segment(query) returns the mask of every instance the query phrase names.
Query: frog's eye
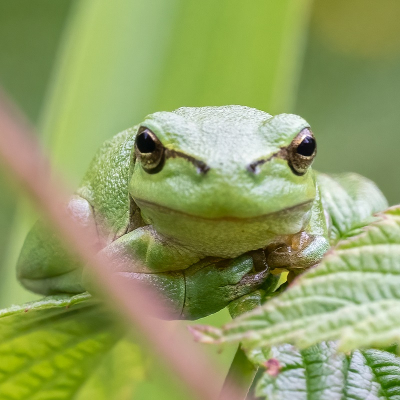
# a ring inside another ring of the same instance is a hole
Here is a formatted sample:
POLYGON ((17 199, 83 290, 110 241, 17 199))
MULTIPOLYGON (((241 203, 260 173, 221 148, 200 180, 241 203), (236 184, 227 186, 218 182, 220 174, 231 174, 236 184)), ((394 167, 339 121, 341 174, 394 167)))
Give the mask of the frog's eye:
POLYGON ((140 127, 137 135, 135 144, 136 150, 136 156, 140 161, 144 170, 149 173, 154 173, 158 172, 162 169, 164 158, 164 147, 154 133, 149 129, 145 127, 140 127))
POLYGON ((300 132, 292 142, 288 149, 289 164, 295 174, 299 175, 303 175, 307 170, 312 163, 315 157, 316 153, 316 141, 314 136, 312 132, 309 128, 305 128, 300 132))

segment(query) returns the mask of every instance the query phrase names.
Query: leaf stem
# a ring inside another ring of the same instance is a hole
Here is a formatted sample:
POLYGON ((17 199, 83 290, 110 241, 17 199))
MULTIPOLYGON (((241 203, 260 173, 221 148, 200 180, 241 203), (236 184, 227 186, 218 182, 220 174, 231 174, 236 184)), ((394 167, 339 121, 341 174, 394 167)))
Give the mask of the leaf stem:
POLYGON ((220 399, 227 398, 225 394, 231 391, 230 385, 233 381, 236 385, 236 393, 238 398, 246 399, 248 393, 257 371, 259 368, 249 361, 245 353, 241 347, 241 345, 239 345, 229 370, 220 394, 220 399))

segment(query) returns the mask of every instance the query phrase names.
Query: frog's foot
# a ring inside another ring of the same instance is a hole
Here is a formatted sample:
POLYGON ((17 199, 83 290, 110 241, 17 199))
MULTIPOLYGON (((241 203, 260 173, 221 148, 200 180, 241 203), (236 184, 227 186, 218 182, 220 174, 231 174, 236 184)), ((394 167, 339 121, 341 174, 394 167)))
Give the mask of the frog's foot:
POLYGON ((247 312, 248 312, 261 305, 264 297, 265 297, 265 292, 261 289, 248 294, 243 296, 231 302, 228 307, 229 312, 232 318, 235 318, 247 312))
POLYGON ((329 248, 329 243, 325 237, 316 235, 310 235, 305 232, 301 232, 292 236, 290 244, 283 244, 275 246, 275 248, 266 248, 267 262, 270 268, 273 272, 283 270, 293 271, 296 275, 309 268, 319 263, 326 252, 329 248))
MULTIPOLYGON (((252 255, 246 254, 234 259, 206 258, 184 270, 154 273, 149 273, 122 271, 116 271, 117 274, 131 280, 139 281, 153 289, 159 294, 163 308, 167 313, 155 308, 152 311, 155 316, 168 317, 172 319, 198 319, 219 311, 225 307, 231 302, 255 291, 264 285, 269 276, 269 269, 265 264, 262 270, 255 267, 252 255)), ((96 292, 96 288, 87 278, 85 283, 90 292, 96 292)))
POLYGON ((194 319, 201 318, 225 308, 229 303, 262 287, 269 275, 269 269, 265 262, 261 268, 254 260, 253 255, 248 253, 233 259, 206 259, 199 262, 184 271, 185 275, 185 286, 186 286, 184 307, 182 314, 182 318, 189 319, 194 319))

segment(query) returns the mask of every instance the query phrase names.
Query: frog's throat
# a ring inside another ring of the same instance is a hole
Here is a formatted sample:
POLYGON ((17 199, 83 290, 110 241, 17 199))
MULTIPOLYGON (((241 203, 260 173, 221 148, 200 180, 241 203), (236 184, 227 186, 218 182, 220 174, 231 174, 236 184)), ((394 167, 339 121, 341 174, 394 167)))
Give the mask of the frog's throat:
POLYGON ((170 208, 156 203, 141 199, 136 198, 134 201, 139 207, 141 209, 150 208, 155 209, 164 213, 177 214, 188 218, 201 220, 212 221, 228 221, 232 222, 259 221, 259 222, 263 219, 267 219, 274 215, 278 215, 281 213, 285 213, 290 212, 299 208, 305 207, 312 204, 314 200, 312 199, 295 205, 290 207, 257 216, 251 217, 237 217, 233 216, 213 217, 209 217, 199 216, 182 211, 170 208))

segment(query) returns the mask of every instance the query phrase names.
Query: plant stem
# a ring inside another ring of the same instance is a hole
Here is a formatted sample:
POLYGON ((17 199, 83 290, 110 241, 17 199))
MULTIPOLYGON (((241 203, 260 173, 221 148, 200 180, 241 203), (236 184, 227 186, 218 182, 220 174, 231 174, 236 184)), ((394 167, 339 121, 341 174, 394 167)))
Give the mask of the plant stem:
POLYGON ((258 369, 259 368, 249 361, 244 351, 242 350, 241 345, 239 345, 229 370, 223 386, 221 391, 220 398, 225 398, 224 396, 226 392, 229 392, 230 388, 229 389, 230 382, 234 382, 239 389, 238 398, 242 398, 245 400, 249 391, 255 375, 258 369))

